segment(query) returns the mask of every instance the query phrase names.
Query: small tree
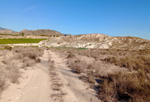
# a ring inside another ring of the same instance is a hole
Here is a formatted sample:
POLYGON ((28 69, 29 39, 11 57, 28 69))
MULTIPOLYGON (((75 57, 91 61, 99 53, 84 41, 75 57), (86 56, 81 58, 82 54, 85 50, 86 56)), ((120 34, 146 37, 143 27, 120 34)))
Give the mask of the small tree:
POLYGON ((24 36, 24 33, 23 33, 20 35, 24 36))

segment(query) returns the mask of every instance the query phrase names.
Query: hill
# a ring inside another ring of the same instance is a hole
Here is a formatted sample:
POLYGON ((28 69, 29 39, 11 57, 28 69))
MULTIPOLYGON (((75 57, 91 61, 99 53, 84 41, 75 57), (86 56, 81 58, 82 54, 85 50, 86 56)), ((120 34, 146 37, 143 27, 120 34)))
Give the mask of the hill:
POLYGON ((25 29, 19 32, 16 32, 12 30, 8 29, 7 29, 0 27, 0 34, 18 34, 23 35, 21 34, 26 35, 33 35, 34 37, 34 35, 38 36, 36 35, 41 36, 45 36, 58 35, 56 36, 64 35, 59 32, 54 30, 46 29, 30 30, 25 29))
POLYGON ((56 38, 52 38, 48 41, 46 42, 48 46, 53 47, 68 47, 85 48, 92 48, 109 49, 150 49, 150 40, 146 40, 141 38, 133 37, 112 37, 107 35, 101 34, 86 34, 84 35, 67 36, 63 36, 56 38))
POLYGON ((59 32, 54 30, 46 29, 30 30, 25 29, 20 32, 21 33, 22 33, 26 35, 39 35, 43 36, 48 35, 46 36, 55 35, 63 35, 59 32))

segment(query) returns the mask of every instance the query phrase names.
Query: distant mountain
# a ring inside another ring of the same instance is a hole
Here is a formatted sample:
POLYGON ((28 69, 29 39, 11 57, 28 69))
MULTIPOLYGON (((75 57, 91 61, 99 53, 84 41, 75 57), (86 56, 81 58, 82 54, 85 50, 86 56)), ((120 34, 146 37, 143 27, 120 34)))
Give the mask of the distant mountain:
POLYGON ((5 28, 1 28, 0 26, 0 30, 7 30, 5 28))
POLYGON ((15 31, 8 29, 0 27, 0 34, 10 34, 15 33, 15 31))
POLYGON ((63 35, 63 34, 57 31, 48 29, 43 29, 33 30, 29 30, 25 29, 19 32, 16 32, 12 30, 0 27, 0 34, 18 34, 31 35, 42 35, 40 36, 44 35, 42 36, 46 35, 50 36, 51 35, 63 35))
POLYGON ((46 29, 30 30, 25 29, 23 30, 19 33, 26 35, 42 35, 40 36, 44 35, 42 36, 47 35, 63 35, 59 32, 54 30, 46 29))

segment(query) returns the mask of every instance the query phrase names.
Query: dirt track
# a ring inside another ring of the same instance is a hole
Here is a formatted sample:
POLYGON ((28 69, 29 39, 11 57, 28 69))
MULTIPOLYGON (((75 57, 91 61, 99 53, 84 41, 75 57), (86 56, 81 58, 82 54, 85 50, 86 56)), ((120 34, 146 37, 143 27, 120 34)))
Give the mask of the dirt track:
POLYGON ((94 91, 90 89, 88 85, 80 80, 79 79, 77 74, 72 73, 70 69, 66 66, 65 61, 65 59, 61 58, 55 53, 51 51, 45 49, 44 54, 41 58, 41 63, 38 64, 34 66, 35 67, 23 72, 22 78, 20 78, 20 84, 12 84, 2 93, 1 97, 0 102, 101 102, 93 95, 95 95, 94 91), (54 61, 54 68, 50 68, 49 58, 50 59, 54 61))

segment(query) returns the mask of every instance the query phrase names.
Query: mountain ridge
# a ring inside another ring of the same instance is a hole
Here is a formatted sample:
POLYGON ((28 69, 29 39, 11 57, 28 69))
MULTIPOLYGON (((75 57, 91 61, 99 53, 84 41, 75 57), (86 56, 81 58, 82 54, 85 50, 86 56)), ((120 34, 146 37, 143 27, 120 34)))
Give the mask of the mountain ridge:
POLYGON ((28 35, 61 35, 63 34, 59 32, 54 30, 47 29, 43 29, 31 30, 24 29, 18 33, 22 33, 28 35))
POLYGON ((31 30, 23 29, 22 31, 18 32, 8 29, 0 27, 0 34, 18 34, 23 35, 21 34, 26 35, 40 35, 38 36, 43 35, 63 35, 63 34, 57 31, 48 29, 43 29, 31 30))
POLYGON ((15 31, 8 29, 0 27, 0 33, 3 34, 10 34, 15 33, 15 31))

